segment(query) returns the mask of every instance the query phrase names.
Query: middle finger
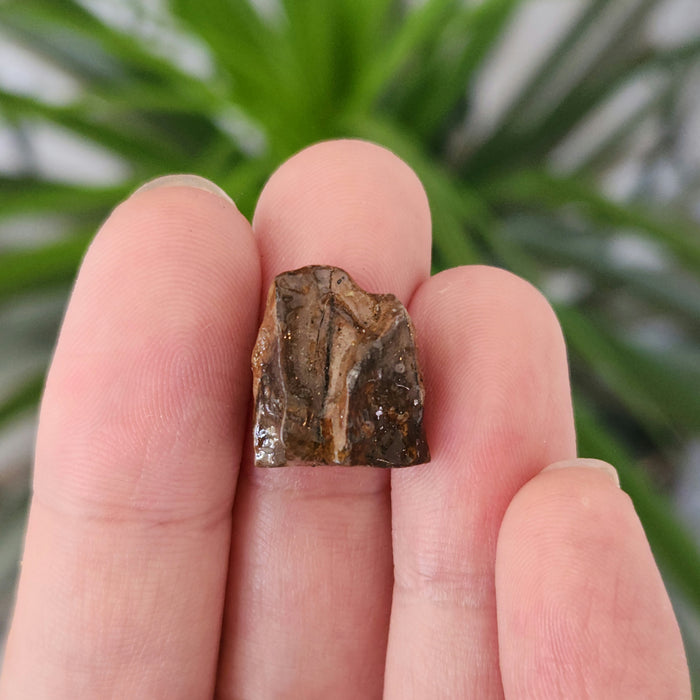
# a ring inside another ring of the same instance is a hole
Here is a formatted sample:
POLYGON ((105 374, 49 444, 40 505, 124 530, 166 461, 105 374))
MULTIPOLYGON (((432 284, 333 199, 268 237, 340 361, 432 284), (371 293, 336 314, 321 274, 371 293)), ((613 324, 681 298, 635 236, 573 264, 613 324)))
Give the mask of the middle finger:
MULTIPOLYGON (((303 697, 364 698, 381 697, 393 578, 388 471, 371 469, 288 467, 270 470, 253 468, 250 443, 242 468, 235 504, 232 547, 218 686, 222 697, 303 697)), ((264 291, 277 273, 310 264, 327 264, 342 267, 369 292, 394 292, 406 305, 413 292, 430 274, 430 216, 425 194, 415 174, 400 160, 384 149, 357 140, 320 143, 294 156, 272 176, 258 203, 253 225, 261 254, 264 291)))

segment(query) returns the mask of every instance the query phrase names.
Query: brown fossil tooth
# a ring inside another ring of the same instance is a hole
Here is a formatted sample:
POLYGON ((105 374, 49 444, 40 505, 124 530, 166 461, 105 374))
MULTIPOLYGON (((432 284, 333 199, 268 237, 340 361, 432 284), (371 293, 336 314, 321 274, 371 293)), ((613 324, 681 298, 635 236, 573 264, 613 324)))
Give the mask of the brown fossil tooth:
POLYGON ((263 318, 252 357, 255 422, 254 431, 255 464, 264 468, 296 464, 363 465, 382 467, 403 467, 430 461, 423 423, 424 388, 416 354, 413 325, 402 303, 392 294, 370 294, 359 288, 346 272, 338 268, 313 265, 278 275, 271 285, 263 318))

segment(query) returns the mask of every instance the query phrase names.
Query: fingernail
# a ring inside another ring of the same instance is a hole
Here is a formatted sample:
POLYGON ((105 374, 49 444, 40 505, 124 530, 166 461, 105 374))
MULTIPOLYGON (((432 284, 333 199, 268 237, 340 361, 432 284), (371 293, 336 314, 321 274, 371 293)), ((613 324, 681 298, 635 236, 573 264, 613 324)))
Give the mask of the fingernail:
POLYGON ((223 189, 206 178, 192 174, 172 174, 155 178, 147 182, 135 190, 134 194, 164 187, 188 187, 202 190, 218 196, 233 204, 233 201, 223 189))
POLYGON ((542 472, 568 468, 582 468, 595 469, 605 473, 619 488, 620 484, 619 477, 617 470, 610 464, 601 460, 589 458, 579 458, 575 459, 565 460, 551 464, 541 471, 542 472))

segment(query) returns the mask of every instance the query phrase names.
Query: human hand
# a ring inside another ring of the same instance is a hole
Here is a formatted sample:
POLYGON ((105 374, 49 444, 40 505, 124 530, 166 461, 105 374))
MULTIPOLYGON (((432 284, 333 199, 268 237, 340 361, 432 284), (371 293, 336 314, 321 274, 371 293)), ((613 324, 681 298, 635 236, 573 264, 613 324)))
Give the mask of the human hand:
POLYGON ((689 699, 688 670, 676 621, 637 516, 607 464, 577 459, 565 351, 557 321, 540 293, 507 272, 478 266, 449 270, 430 278, 430 218, 425 194, 412 171, 388 151, 359 141, 320 143, 289 160, 271 177, 258 202, 252 228, 229 201, 208 191, 206 181, 169 179, 136 193, 112 213, 87 252, 67 311, 42 401, 31 509, 18 595, 0 686, 2 700, 41 698, 352 698, 552 698, 689 699), (433 462, 401 470, 289 467, 274 470, 254 469, 249 431, 250 357, 264 294, 276 273, 314 263, 341 266, 368 292, 394 292, 407 306, 414 322, 426 385, 426 426, 433 462))

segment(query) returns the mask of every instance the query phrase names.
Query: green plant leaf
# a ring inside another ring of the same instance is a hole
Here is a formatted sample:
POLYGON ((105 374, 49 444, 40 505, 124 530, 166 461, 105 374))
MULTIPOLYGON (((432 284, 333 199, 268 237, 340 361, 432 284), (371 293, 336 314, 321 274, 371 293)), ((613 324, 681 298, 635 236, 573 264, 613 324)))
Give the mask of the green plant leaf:
POLYGON ((64 107, 46 104, 35 99, 10 93, 0 90, 0 112, 15 118, 35 119, 39 122, 45 121, 67 130, 92 142, 102 148, 107 148, 113 153, 128 158, 130 164, 151 169, 164 166, 172 170, 182 170, 189 161, 187 155, 178 144, 152 128, 142 116, 126 119, 123 113, 115 111, 106 114, 91 110, 82 105, 64 107))
POLYGON ((0 177, 0 199, 2 203, 0 210, 0 220, 10 218, 19 214, 35 214, 55 212, 61 216, 78 214, 91 220, 95 216, 101 218, 103 212, 117 203, 136 187, 136 183, 125 186, 96 188, 52 182, 30 177, 0 177))
POLYGON ((437 130, 453 121, 447 118, 458 112, 459 106, 466 101, 466 90, 474 75, 501 35, 506 28, 521 0, 485 0, 474 7, 473 12, 465 17, 468 26, 470 39, 462 51, 456 52, 456 59, 445 66, 439 66, 437 70, 446 69, 452 80, 435 80, 429 93, 417 112, 415 122, 419 133, 427 137, 434 134, 437 130))
POLYGON ((484 203, 464 186, 453 181, 447 171, 439 167, 417 147, 415 141, 397 126, 379 118, 363 117, 352 117, 344 126, 354 135, 384 144, 407 162, 416 172, 424 185, 430 203, 433 222, 433 243, 437 258, 437 269, 478 262, 479 257, 467 234, 469 228, 482 232, 490 226, 490 219, 484 203))
MULTIPOLYGON (((538 104, 542 98, 542 91, 552 80, 567 58, 580 43, 585 40, 601 15, 611 4, 612 0, 594 0, 585 6, 580 15, 558 41, 549 53, 542 59, 539 67, 529 79, 525 81, 502 117, 498 126, 490 140, 495 141, 502 139, 504 133, 513 131, 516 126, 521 115, 530 109, 533 104, 538 104)), ((485 151, 490 147, 488 142, 483 147, 485 151)))
POLYGON ((580 453, 605 460, 617 468, 623 489, 631 496, 655 555, 661 567, 696 608, 700 610, 700 553, 690 532, 677 518, 668 501, 651 483, 650 479, 635 465, 634 461, 621 444, 616 440, 591 408, 580 397, 576 397, 576 426, 580 453))
POLYGON ((0 426, 2 426, 22 412, 35 408, 43 391, 44 377, 43 373, 30 378, 17 388, 7 397, 0 402, 0 426))
POLYGON ((283 18, 265 21, 249 1, 224 2, 209 0, 193 3, 186 0, 174 0, 172 8, 181 20, 208 43, 220 67, 229 81, 228 98, 254 121, 262 125, 267 134, 270 146, 277 157, 282 158, 318 137, 319 133, 316 120, 308 118, 306 94, 307 80, 300 68, 304 63, 295 53, 296 45, 290 32, 284 32, 283 18))
POLYGON ((406 82, 408 87, 399 98, 397 108, 400 113, 402 122, 407 130, 432 143, 439 130, 451 127, 463 117, 470 81, 507 26, 521 0, 484 0, 477 5, 462 5, 458 11, 453 12, 443 31, 438 33, 424 56, 416 57, 411 66, 411 79, 406 82))
MULTIPOLYGON (((626 342, 606 328, 602 318, 594 317, 590 311, 585 315, 576 309, 559 306, 557 312, 572 353, 585 362, 591 372, 599 377, 621 403, 653 434, 662 430, 673 431, 679 429, 690 431, 700 431, 700 396, 688 374, 660 361, 658 357, 626 342)), ((700 371, 694 379, 700 384, 700 371)))
POLYGON ((696 268, 700 263, 700 230, 696 225, 682 220, 666 221, 636 204, 619 204, 607 198, 580 178, 553 175, 543 170, 521 170, 515 174, 492 182, 482 189, 485 196, 495 206, 536 204, 551 209, 565 205, 579 204, 579 211, 592 222, 607 227, 630 228, 668 246, 670 250, 696 268))
POLYGON ((350 101, 350 108, 354 111, 363 112, 369 108, 387 84, 406 64, 416 51, 431 43, 435 34, 451 20, 460 4, 454 0, 427 0, 413 7, 397 24, 397 28, 386 43, 377 57, 366 64, 364 73, 360 77, 350 101))
POLYGON ((515 242, 524 247, 540 262, 555 268, 569 267, 590 276, 599 290, 614 294, 623 289, 634 298, 648 302, 658 311, 667 313, 692 327, 700 329, 700 283, 698 279, 698 270, 684 269, 680 260, 667 269, 655 270, 641 270, 634 268, 621 267, 610 262, 607 248, 608 238, 597 231, 585 231, 567 226, 564 222, 543 214, 521 214, 504 221, 502 234, 508 245, 515 242))
POLYGON ((20 293, 59 286, 68 287, 71 283, 90 239, 88 236, 75 236, 65 240, 26 251, 6 252, 0 255, 0 302, 20 293))
POLYGON ((570 80, 564 93, 554 99, 545 97, 548 87, 566 60, 588 36, 593 20, 611 5, 609 0, 599 0, 593 3, 543 63, 541 68, 517 97, 489 138, 468 154, 468 161, 462 155, 463 171, 469 178, 484 177, 498 171, 502 163, 529 165, 535 162, 542 153, 550 150, 608 98, 624 85, 645 73, 652 73, 661 69, 671 72, 686 63, 697 60, 700 53, 700 46, 698 40, 691 40, 682 45, 668 49, 653 49, 619 41, 619 35, 633 35, 657 4, 657 0, 639 0, 620 33, 609 37, 606 45, 598 54, 590 68, 579 77, 570 80), (534 112, 538 117, 527 117, 534 112))
POLYGON ((0 6, 0 16, 4 29, 27 46, 57 65, 94 90, 108 80, 122 85, 147 84, 154 90, 160 86, 177 87, 184 93, 197 92, 202 95, 210 92, 211 83, 203 82, 177 68, 174 63, 149 50, 142 41, 103 22, 75 0, 63 0, 59 3, 48 0, 5 0, 0 6))

